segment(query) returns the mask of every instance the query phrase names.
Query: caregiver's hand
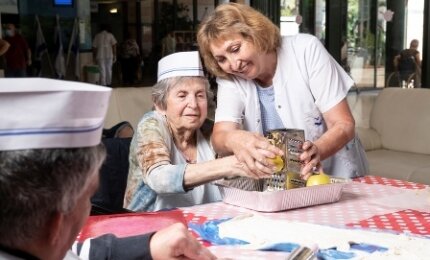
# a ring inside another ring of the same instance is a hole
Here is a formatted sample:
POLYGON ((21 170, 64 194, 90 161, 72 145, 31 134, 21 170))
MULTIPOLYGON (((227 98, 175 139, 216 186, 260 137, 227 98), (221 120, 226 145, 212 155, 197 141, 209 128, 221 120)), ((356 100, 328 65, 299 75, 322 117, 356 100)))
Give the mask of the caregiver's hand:
POLYGON ((229 144, 228 145, 238 160, 243 163, 256 175, 261 178, 264 177, 270 177, 272 173, 276 171, 276 166, 267 158, 273 158, 277 155, 283 156, 283 151, 270 143, 265 137, 259 134, 241 130, 235 130, 230 133, 228 140, 229 144))
POLYGON ((310 141, 305 141, 302 147, 303 151, 300 155, 300 157, 299 157, 303 164, 300 175, 302 179, 306 180, 311 176, 313 172, 319 172, 322 170, 321 167, 321 159, 318 148, 315 144, 310 141))

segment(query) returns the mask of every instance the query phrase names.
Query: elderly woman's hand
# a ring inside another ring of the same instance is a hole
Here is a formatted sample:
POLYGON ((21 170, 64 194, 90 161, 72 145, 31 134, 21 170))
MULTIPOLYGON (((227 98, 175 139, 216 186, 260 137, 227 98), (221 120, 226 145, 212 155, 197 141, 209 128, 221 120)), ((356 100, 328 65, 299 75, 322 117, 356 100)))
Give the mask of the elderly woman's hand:
POLYGON ((275 146, 269 143, 267 139, 259 134, 240 130, 233 132, 230 139, 232 143, 230 146, 232 150, 238 161, 245 165, 247 169, 248 169, 258 178, 270 176, 275 171, 276 167, 268 158, 273 158, 277 155, 283 155, 283 151, 275 146))
POLYGON ((306 180, 311 176, 313 172, 317 171, 317 172, 321 171, 321 160, 318 148, 315 144, 310 141, 305 141, 302 147, 303 151, 300 156, 300 160, 302 161, 303 165, 302 169, 300 174, 302 179, 306 180))
POLYGON ((226 169, 228 170, 222 171, 226 173, 225 178, 232 178, 241 176, 242 177, 248 177, 253 179, 268 178, 272 175, 270 174, 257 174, 250 170, 250 169, 245 163, 241 162, 233 155, 216 160, 218 164, 219 163, 218 167, 222 167, 224 166, 228 168, 226 169))

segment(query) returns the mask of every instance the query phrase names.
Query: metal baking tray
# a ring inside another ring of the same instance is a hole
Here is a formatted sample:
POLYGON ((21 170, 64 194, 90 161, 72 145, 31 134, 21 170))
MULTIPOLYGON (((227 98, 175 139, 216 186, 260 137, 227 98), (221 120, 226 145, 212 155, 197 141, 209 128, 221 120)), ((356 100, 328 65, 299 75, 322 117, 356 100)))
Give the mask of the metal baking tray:
POLYGON ((343 188, 346 183, 331 183, 333 184, 320 185, 308 187, 286 190, 259 192, 261 191, 248 191, 225 186, 219 186, 223 198, 223 202, 257 211, 266 212, 273 212, 305 207, 335 202, 340 200, 343 188))

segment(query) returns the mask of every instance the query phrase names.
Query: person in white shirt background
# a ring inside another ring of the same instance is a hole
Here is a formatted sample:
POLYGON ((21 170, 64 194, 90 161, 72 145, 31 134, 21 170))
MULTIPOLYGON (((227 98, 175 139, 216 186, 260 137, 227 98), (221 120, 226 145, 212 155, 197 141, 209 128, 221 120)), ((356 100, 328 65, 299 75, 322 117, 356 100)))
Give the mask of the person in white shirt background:
POLYGON ((114 36, 110 31, 110 26, 106 24, 102 24, 100 27, 100 31, 95 36, 92 44, 93 50, 93 57, 99 67, 100 71, 100 85, 107 86, 111 86, 112 82, 112 65, 116 62, 117 52, 117 41, 114 36))

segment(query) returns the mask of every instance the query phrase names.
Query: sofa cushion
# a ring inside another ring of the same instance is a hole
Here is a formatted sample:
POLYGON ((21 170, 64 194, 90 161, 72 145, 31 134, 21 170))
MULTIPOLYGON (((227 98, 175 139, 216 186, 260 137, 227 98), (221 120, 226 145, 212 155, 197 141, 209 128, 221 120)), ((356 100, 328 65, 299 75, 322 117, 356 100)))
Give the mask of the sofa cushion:
POLYGON ((369 174, 378 176, 409 181, 424 183, 430 185, 430 155, 419 154, 406 152, 401 152, 381 149, 379 150, 366 151, 369 163, 369 174), (427 174, 419 176, 423 173, 427 174))
POLYGON ((147 112, 151 110, 153 106, 152 97, 152 87, 141 87, 137 88, 131 87, 127 87, 125 88, 114 88, 112 92, 107 113, 104 124, 104 128, 110 128, 118 123, 123 121, 127 121, 136 129, 138 123, 142 116, 147 112))
POLYGON ((430 155, 430 136, 429 132, 430 126, 430 89, 412 89, 386 88, 378 95, 371 114, 370 122, 370 126, 376 130, 381 137, 381 144, 384 149, 416 153, 420 153, 430 155))
POLYGON ((363 146, 366 151, 380 149, 382 148, 381 143, 381 139, 379 135, 374 129, 368 128, 357 127, 356 130, 357 135, 358 135, 363 146))
POLYGON ((411 174, 409 178, 410 180, 411 181, 419 183, 423 183, 429 185, 430 185, 430 165, 429 167, 425 167, 414 170, 411 174))
POLYGON ((355 121, 355 127, 370 128, 370 116, 373 106, 378 95, 380 91, 368 91, 364 92, 352 92, 348 93, 347 100, 348 103, 355 121))

